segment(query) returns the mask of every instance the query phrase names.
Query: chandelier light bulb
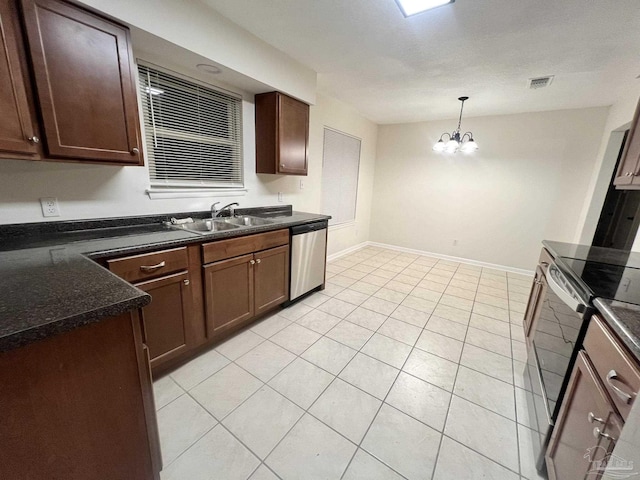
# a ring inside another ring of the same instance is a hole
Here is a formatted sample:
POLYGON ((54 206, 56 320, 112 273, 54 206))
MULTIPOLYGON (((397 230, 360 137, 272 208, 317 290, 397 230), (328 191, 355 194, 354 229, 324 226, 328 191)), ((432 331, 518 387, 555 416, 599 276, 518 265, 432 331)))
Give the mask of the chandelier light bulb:
POLYGON ((460 130, 464 103, 469 97, 464 96, 457 99, 462 102, 460 112, 458 126, 451 134, 447 133, 442 134, 440 138, 433 147, 434 151, 438 152, 455 153, 459 150, 464 153, 473 153, 479 148, 475 141, 471 132, 467 132, 462 135, 460 130), (443 137, 447 136, 449 139, 447 142, 443 141, 443 137))
POLYGON ((433 146, 433 150, 437 152, 443 152, 445 149, 445 142, 441 139, 433 146))
POLYGON ((446 144, 445 151, 448 153, 454 153, 458 150, 459 146, 459 144, 457 140, 451 139, 446 144))
POLYGON ((476 143, 473 139, 467 140, 469 141, 464 142, 460 150, 464 153, 470 153, 474 152, 478 149, 478 145, 476 143))

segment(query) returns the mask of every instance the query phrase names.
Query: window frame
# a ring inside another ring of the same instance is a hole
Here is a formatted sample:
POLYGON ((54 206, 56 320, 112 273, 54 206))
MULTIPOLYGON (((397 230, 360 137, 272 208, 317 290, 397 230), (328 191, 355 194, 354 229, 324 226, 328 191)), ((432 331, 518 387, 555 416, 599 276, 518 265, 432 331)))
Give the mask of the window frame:
POLYGON ((325 169, 325 140, 326 132, 328 131, 345 136, 358 141, 359 143, 357 167, 357 172, 354 185, 355 191, 353 207, 353 218, 338 221, 332 213, 325 210, 324 191, 325 193, 324 182, 324 178, 322 178, 322 213, 334 216, 329 222, 329 229, 336 229, 354 225, 357 221, 358 196, 359 190, 360 170, 362 155, 362 138, 330 126, 324 125, 323 130, 323 148, 322 161, 323 173, 325 169))
POLYGON ((138 58, 136 62, 136 78, 139 97, 140 117, 142 126, 144 143, 147 160, 147 175, 150 185, 146 192, 150 198, 179 198, 207 196, 214 192, 217 196, 233 196, 242 195, 247 192, 245 185, 244 132, 244 104, 242 95, 219 86, 138 58), (239 163, 235 166, 239 172, 239 182, 227 185, 199 180, 179 180, 171 179, 165 180, 153 178, 152 173, 157 128, 152 119, 147 120, 147 110, 145 106, 146 98, 149 94, 143 91, 140 66, 144 68, 154 70, 182 81, 190 83, 232 98, 237 100, 237 124, 229 120, 229 131, 237 130, 237 142, 222 139, 218 142, 207 142, 211 137, 164 128, 168 135, 161 135, 161 138, 175 138, 196 140, 201 139, 206 143, 221 145, 226 144, 238 149, 236 157, 239 163), (149 131, 148 125, 152 127, 153 131, 149 131))

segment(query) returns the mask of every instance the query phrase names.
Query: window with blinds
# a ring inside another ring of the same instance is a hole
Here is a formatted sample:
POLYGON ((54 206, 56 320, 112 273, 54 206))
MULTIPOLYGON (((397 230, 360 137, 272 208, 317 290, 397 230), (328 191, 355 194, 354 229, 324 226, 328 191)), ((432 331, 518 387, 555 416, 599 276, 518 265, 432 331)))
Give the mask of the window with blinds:
POLYGON ((190 79, 139 63, 139 79, 145 128, 146 146, 151 185, 157 187, 169 187, 232 188, 243 187, 242 132, 242 102, 241 98, 190 79))
POLYGON ((336 225, 355 221, 361 144, 361 140, 357 138, 335 130, 324 128, 323 157, 322 194, 322 209, 324 214, 331 215, 330 225, 336 225))

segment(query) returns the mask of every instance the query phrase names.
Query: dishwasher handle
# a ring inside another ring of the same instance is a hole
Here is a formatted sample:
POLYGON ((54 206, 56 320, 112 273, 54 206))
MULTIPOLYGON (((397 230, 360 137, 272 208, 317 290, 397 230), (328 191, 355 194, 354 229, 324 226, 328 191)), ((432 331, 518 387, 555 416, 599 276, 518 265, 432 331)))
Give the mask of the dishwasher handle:
POLYGON ((317 222, 306 224, 291 227, 291 235, 297 235, 307 233, 324 229, 328 228, 328 221, 320 221, 322 222, 317 222))

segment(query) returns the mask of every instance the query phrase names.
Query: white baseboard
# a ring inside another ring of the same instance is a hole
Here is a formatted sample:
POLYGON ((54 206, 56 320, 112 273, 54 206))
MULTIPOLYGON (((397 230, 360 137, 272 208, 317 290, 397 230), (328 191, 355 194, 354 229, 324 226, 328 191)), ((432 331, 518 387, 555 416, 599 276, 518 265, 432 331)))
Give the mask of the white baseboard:
POLYGON ((369 243, 370 242, 363 242, 361 243, 343 250, 333 254, 327 256, 327 262, 332 261, 337 259, 348 254, 349 254, 366 247, 369 243))
POLYGON ((328 256, 327 260, 331 261, 368 246, 378 247, 408 253, 426 256, 468 264, 483 267, 530 276, 534 276, 534 271, 474 260, 465 258, 446 255, 420 250, 397 246, 378 242, 367 241, 357 245, 328 256))

